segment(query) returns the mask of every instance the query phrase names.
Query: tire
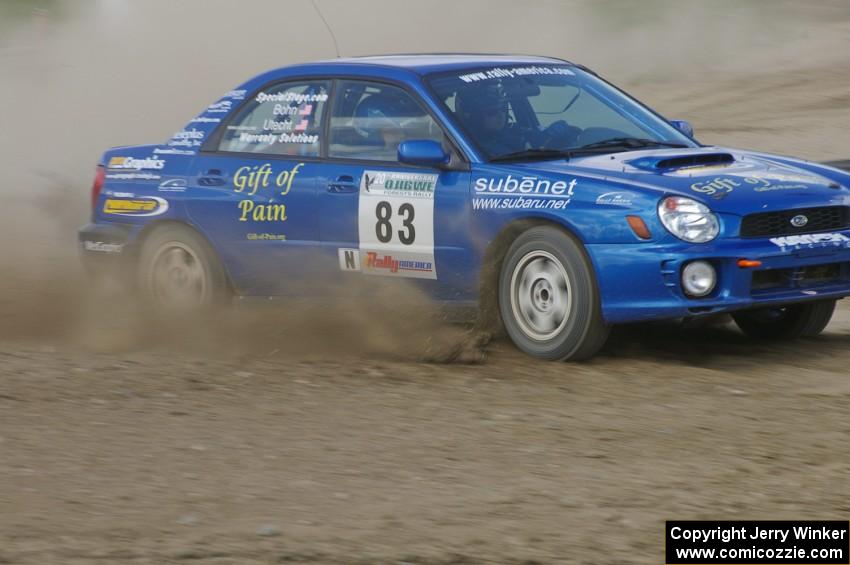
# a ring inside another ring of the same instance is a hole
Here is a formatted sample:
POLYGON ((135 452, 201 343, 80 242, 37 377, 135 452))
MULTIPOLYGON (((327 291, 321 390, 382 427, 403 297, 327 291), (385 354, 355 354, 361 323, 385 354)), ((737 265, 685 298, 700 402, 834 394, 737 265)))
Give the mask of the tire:
POLYGON ((610 329, 602 319, 599 294, 591 264, 580 244, 564 231, 547 225, 531 228, 519 235, 507 251, 500 274, 498 292, 500 315, 507 333, 518 348, 531 356, 546 360, 582 360, 593 356, 605 343, 610 329))
POLYGON ((733 314, 733 319, 741 330, 750 337, 762 339, 792 339, 800 337, 811 337, 820 334, 828 324, 832 317, 836 304, 836 300, 824 300, 808 303, 742 311, 733 314))
POLYGON ((168 316, 214 312, 229 301, 231 294, 226 273, 220 261, 206 240, 190 228, 177 224, 169 224, 158 228, 147 237, 140 252, 137 275, 138 288, 143 298, 156 314, 168 316))

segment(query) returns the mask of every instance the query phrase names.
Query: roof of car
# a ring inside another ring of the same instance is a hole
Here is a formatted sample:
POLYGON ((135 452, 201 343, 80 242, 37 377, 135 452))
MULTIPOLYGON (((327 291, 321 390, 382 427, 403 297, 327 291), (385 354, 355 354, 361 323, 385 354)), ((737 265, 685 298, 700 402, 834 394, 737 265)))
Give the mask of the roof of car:
POLYGON ((480 68, 495 65, 509 65, 574 64, 567 61, 551 57, 507 54, 422 53, 424 54, 395 54, 339 58, 292 65, 267 71, 250 79, 239 88, 252 90, 269 81, 292 76, 312 75, 321 76, 333 76, 352 75, 377 77, 404 80, 413 75, 424 75, 432 73, 458 71, 480 68))
POLYGON ((330 59, 316 62, 311 64, 318 65, 328 64, 357 66, 366 65, 408 69, 421 74, 450 70, 479 67, 483 65, 496 64, 564 64, 569 62, 564 60, 551 57, 507 54, 451 53, 424 53, 420 54, 396 54, 364 56, 330 59))

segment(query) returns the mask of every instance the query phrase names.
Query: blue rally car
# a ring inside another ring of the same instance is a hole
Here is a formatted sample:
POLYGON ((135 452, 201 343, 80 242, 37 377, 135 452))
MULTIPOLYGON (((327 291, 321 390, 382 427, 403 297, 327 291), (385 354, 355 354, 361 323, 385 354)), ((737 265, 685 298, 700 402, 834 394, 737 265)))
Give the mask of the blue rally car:
POLYGON ((416 285, 441 304, 476 307, 498 319, 519 349, 543 359, 582 359, 593 355, 604 343, 612 324, 731 313, 744 333, 765 338, 809 337, 824 330, 839 299, 850 293, 850 174, 826 166, 791 158, 699 144, 687 122, 667 120, 583 66, 545 57, 452 54, 362 57, 291 66, 261 74, 221 97, 162 144, 121 147, 107 151, 99 164, 92 194, 93 220, 78 233, 84 261, 97 271, 118 263, 132 266, 140 292, 161 310, 205 309, 238 296, 318 296, 350 284, 355 277, 385 277, 416 285))

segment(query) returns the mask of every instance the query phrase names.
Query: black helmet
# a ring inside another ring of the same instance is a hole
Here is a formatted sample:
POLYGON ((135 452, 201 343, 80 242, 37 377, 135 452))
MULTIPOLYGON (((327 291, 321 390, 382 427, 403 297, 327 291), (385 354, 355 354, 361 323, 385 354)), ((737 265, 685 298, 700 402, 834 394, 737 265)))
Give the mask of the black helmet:
POLYGON ((457 91, 455 98, 455 111, 463 120, 472 117, 479 117, 498 111, 508 111, 508 97, 500 81, 494 84, 483 86, 466 86, 457 91))

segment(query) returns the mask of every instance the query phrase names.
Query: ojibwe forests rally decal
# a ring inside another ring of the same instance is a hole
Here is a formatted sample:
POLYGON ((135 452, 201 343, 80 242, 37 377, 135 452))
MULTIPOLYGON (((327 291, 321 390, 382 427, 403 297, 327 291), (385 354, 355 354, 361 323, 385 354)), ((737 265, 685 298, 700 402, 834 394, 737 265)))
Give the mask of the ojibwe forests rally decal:
POLYGON ((359 270, 366 274, 431 279, 437 278, 434 254, 434 196, 438 178, 438 174, 428 174, 386 171, 364 171, 360 184, 358 213, 359 253, 355 259, 353 250, 340 250, 340 267, 345 270, 359 270))

